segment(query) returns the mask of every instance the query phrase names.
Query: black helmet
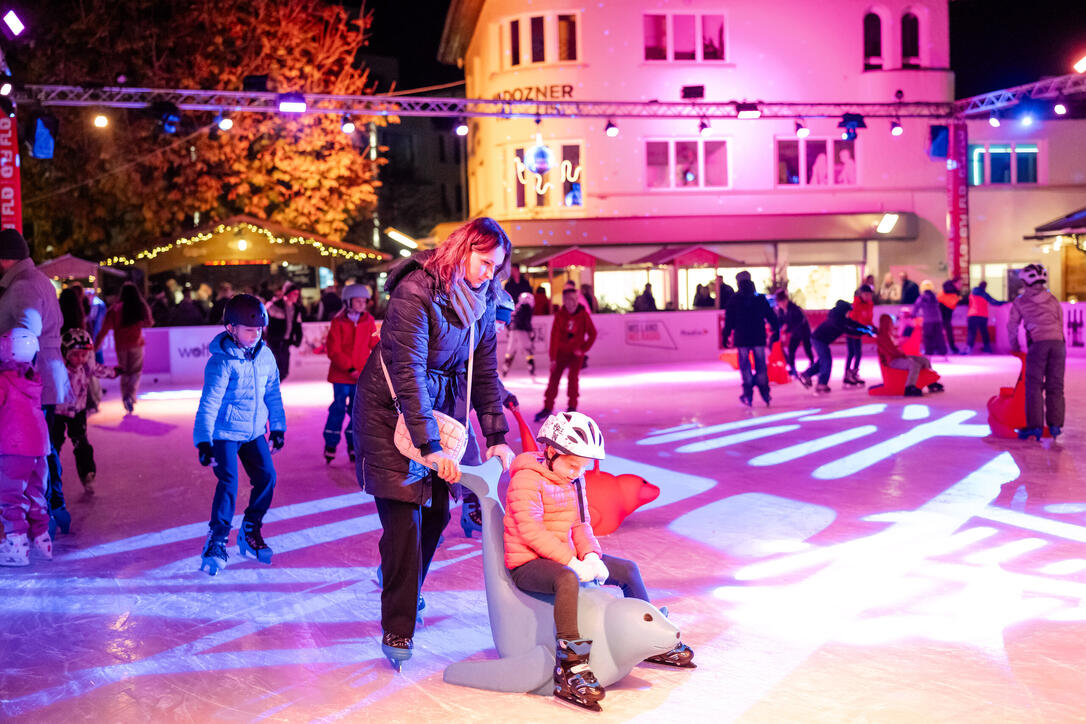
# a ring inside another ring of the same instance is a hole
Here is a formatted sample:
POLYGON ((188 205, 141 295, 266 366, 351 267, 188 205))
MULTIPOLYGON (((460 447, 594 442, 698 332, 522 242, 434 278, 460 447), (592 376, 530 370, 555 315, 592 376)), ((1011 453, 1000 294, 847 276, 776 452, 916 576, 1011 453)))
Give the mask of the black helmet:
POLYGON ((268 323, 268 314, 262 301, 255 296, 248 294, 237 294, 226 303, 223 316, 224 324, 257 327, 266 327, 268 323))

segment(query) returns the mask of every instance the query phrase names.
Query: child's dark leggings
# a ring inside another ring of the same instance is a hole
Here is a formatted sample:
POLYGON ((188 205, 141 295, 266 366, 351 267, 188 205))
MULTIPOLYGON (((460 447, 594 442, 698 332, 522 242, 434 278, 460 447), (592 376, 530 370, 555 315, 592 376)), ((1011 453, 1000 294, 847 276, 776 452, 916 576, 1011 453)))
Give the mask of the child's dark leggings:
POLYGON ((845 372, 858 372, 860 362, 862 355, 862 340, 858 337, 846 336, 847 354, 845 368, 845 372))
MULTIPOLYGON (((546 558, 537 558, 510 571, 514 583, 522 590, 534 593, 554 594, 554 613, 557 639, 576 640, 580 638, 577 622, 577 609, 579 588, 580 584, 576 574, 569 567, 546 558)), ((649 601, 638 565, 632 561, 603 554, 601 558, 608 569, 609 576, 604 585, 615 585, 620 587, 624 596, 649 601)))

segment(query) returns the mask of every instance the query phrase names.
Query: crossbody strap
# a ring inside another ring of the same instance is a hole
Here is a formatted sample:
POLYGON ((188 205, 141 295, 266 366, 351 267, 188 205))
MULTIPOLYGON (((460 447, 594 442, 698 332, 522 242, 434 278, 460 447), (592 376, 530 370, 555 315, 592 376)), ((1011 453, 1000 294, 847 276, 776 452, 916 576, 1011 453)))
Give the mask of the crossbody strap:
MULTIPOLYGON (((474 344, 475 334, 475 324, 471 323, 469 331, 469 353, 467 369, 467 391, 465 410, 465 428, 468 428, 470 423, 471 392, 473 375, 474 344)), ((403 413, 400 405, 380 349, 378 349, 378 353, 383 373, 392 398, 393 403, 398 413, 403 413)))

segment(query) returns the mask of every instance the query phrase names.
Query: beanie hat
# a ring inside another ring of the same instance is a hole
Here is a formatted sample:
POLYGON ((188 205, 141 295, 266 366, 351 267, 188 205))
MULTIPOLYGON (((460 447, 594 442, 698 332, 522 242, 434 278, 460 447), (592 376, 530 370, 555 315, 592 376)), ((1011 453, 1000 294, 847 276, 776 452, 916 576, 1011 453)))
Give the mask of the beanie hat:
POLYGON ((10 260, 8 259, 21 260, 30 257, 28 244, 19 231, 11 228, 0 230, 0 259, 10 260))

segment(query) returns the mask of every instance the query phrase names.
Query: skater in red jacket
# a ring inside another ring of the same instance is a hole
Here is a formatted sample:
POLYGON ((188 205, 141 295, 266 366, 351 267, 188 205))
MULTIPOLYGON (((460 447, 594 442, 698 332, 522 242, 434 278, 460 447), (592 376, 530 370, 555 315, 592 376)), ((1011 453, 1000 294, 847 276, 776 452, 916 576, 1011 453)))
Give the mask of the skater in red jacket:
POLYGON ((578 300, 578 290, 566 288, 563 292, 563 303, 556 315, 551 329, 550 352, 550 375, 544 398, 544 407, 535 417, 535 422, 541 422, 551 415, 563 372, 568 368, 568 411, 576 411, 579 389, 579 374, 586 354, 596 340, 597 332, 589 314, 578 300))
POLYGON ((332 383, 334 399, 329 409, 324 432, 326 462, 330 463, 334 458, 345 414, 348 420, 345 435, 348 455, 351 462, 355 460, 353 433, 351 420, 357 379, 378 339, 374 317, 365 309, 372 294, 367 286, 360 284, 353 284, 345 287, 343 294, 344 307, 331 321, 326 343, 327 355, 331 360, 327 380, 332 383))

